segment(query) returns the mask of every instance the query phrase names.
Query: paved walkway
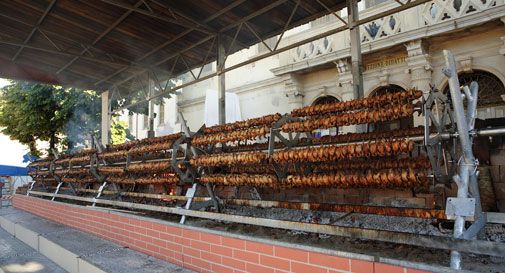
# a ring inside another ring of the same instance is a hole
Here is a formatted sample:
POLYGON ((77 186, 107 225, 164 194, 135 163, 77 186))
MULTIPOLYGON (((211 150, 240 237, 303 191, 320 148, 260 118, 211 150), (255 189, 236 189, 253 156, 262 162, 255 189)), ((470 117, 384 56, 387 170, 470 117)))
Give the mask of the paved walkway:
POLYGON ((67 272, 56 264, 32 248, 16 238, 4 230, 0 228, 0 273, 17 273, 22 272, 45 273, 60 273, 67 272))
POLYGON ((192 271, 116 244, 93 235, 59 224, 55 223, 23 211, 12 208, 0 209, 0 221, 3 216, 3 222, 0 223, 4 229, 0 228, 0 273, 4 273, 35 272, 77 272, 81 262, 86 262, 93 267, 108 273, 136 272, 155 273, 191 273, 192 271), (27 245, 11 235, 14 229, 19 230, 19 238, 32 246, 27 245), (33 243, 29 240, 30 236, 25 235, 30 232, 35 239, 33 243), (42 253, 37 252, 33 247, 38 248, 42 253), (49 247, 57 249, 56 254, 49 247), (42 252, 49 257, 43 256, 42 252), (43 248, 48 254, 44 253, 43 248))

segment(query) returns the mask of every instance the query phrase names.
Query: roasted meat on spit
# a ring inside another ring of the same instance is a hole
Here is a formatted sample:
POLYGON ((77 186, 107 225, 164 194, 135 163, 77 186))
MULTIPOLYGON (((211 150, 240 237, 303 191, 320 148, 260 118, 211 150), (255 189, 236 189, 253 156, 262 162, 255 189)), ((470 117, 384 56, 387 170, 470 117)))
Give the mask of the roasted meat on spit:
POLYGON ((332 127, 369 123, 374 123, 393 120, 400 118, 412 116, 414 112, 414 105, 410 104, 405 104, 401 105, 397 105, 375 110, 366 110, 355 112, 344 113, 322 117, 316 117, 307 119, 303 121, 296 121, 284 124, 281 129, 285 132, 309 132, 317 129, 334 128, 332 127))
POLYGON ((224 132, 229 132, 231 131, 260 126, 269 126, 280 119, 281 115, 278 113, 264 116, 257 118, 250 119, 243 121, 237 121, 237 122, 220 125, 217 125, 210 127, 204 129, 204 133, 209 134, 224 132))
POLYGON ((190 160, 190 164, 196 166, 224 166, 250 164, 259 164, 263 162, 267 159, 267 154, 262 152, 246 152, 244 153, 216 154, 208 155, 203 155, 196 158, 190 160))
POLYGON ((223 143, 241 140, 245 140, 254 139, 258 137, 265 136, 269 132, 269 128, 265 126, 266 127, 261 127, 241 130, 239 131, 224 132, 211 134, 207 135, 199 135, 194 137, 191 143, 196 146, 200 146, 218 143, 223 143))
POLYGON ((422 91, 416 90, 407 90, 407 91, 392 93, 388 93, 383 95, 363 98, 349 101, 317 105, 308 106, 296 109, 291 112, 292 116, 297 117, 317 115, 328 113, 351 111, 362 109, 369 109, 380 108, 392 104, 402 104, 409 103, 413 100, 417 99, 422 96, 422 91))
POLYGON ((200 178, 200 183, 210 183, 223 185, 230 186, 246 186, 269 187, 274 187, 278 184, 276 176, 272 175, 260 175, 238 174, 229 174, 225 175, 221 174, 212 174, 208 175, 205 175, 200 178))
POLYGON ((272 156, 272 160, 277 163, 284 162, 315 162, 332 161, 362 157, 381 157, 394 155, 411 152, 414 148, 414 143, 409 140, 395 140, 393 141, 380 141, 367 143, 336 146, 335 145, 318 147, 278 151, 274 152, 272 156))

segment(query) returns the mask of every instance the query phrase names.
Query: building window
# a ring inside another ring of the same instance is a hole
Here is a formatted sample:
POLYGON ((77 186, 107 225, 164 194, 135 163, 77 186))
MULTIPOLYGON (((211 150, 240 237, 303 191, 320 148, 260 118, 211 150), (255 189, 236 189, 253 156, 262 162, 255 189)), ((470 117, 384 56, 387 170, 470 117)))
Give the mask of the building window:
MULTIPOLYGON (((479 108, 484 107, 497 106, 501 106, 505 105, 505 88, 503 84, 499 78, 492 74, 487 72, 478 70, 474 70, 473 72, 465 73, 461 73, 458 75, 459 81, 461 86, 467 85, 470 86, 471 82, 475 81, 478 85, 478 99, 477 103, 479 108)), ((449 90, 448 84, 443 92, 447 94, 449 90)))
POLYGON ((165 122, 165 106, 163 100, 160 104, 159 108, 159 112, 158 117, 159 117, 159 121, 158 125, 161 126, 163 126, 165 122))

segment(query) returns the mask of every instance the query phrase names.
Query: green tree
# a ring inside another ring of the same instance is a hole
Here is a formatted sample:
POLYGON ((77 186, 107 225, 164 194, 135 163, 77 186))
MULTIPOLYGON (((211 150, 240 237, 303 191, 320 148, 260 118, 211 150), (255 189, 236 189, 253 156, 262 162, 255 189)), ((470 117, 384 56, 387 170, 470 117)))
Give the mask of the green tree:
POLYGON ((116 119, 113 119, 111 128, 110 132, 111 140, 111 144, 120 144, 126 142, 126 140, 134 140, 135 138, 130 132, 128 128, 127 122, 116 119))
POLYGON ((16 81, 0 90, 0 124, 3 133, 24 144, 28 145, 32 154, 39 155, 40 151, 36 147, 36 140, 49 141, 48 153, 51 154, 64 139, 71 150, 77 143, 82 143, 85 136, 98 131, 100 116, 100 96, 93 91, 85 91, 73 88, 65 88, 57 86, 20 81, 16 81))

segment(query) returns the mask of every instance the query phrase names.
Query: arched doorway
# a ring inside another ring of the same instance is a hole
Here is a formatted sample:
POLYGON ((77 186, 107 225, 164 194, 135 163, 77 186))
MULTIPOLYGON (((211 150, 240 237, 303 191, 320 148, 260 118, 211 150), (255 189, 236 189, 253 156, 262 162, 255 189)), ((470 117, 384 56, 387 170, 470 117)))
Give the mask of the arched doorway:
MULTIPOLYGON (((330 95, 326 95, 318 98, 314 101, 312 105, 319 105, 332 103, 339 102, 339 100, 335 97, 330 95)), ((314 131, 314 137, 320 137, 328 135, 333 136, 337 135, 338 133, 338 128, 332 128, 328 129, 319 129, 314 131)))
MULTIPOLYGON (((371 131, 387 131, 408 128, 412 128, 414 124, 413 117, 407 117, 396 120, 388 121, 380 123, 374 124, 370 124, 368 130, 371 131)), ((397 85, 391 84, 392 85, 382 86, 371 92, 370 96, 376 96, 383 95, 389 93, 394 93, 398 92, 405 91, 405 89, 397 85)))
MULTIPOLYGON (((478 110, 477 117, 481 119, 501 118, 505 118, 505 86, 498 77, 488 72, 480 70, 475 70, 471 72, 461 73, 458 75, 459 81, 461 86, 468 85, 473 81, 477 82, 479 86, 478 97, 478 110)), ((446 85, 444 93, 448 92, 449 87, 446 85)))

